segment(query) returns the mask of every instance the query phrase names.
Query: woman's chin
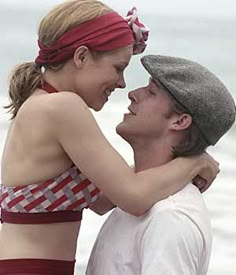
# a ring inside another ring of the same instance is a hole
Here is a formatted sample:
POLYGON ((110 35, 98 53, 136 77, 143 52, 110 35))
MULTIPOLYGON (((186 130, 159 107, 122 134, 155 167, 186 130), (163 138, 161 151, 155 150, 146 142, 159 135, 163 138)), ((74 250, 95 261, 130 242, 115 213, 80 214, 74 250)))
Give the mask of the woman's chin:
POLYGON ((92 108, 95 112, 96 110, 96 112, 101 110, 105 104, 106 103, 101 103, 103 104, 96 104, 95 106, 95 104, 91 106, 88 107, 92 108))

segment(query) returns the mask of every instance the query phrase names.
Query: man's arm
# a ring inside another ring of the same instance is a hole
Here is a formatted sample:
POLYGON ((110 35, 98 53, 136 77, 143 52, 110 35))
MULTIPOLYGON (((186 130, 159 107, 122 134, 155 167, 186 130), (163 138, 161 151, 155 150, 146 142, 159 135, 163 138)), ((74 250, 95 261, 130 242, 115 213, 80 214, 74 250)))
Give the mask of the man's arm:
POLYGON ((159 214, 152 220, 144 234, 142 241, 141 257, 142 275, 197 275, 201 264, 201 254, 205 253, 204 248, 204 243, 202 235, 198 228, 188 217, 183 214, 168 210, 159 214))

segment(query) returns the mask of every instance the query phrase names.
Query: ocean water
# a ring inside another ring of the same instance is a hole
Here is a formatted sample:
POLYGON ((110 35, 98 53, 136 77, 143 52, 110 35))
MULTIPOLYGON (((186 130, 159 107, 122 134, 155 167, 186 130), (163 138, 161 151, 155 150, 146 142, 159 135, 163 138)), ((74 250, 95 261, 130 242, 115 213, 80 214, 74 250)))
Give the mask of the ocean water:
MULTIPOLYGON (((148 8, 140 9, 139 13, 151 30, 149 43, 146 53, 170 55, 188 58, 196 61, 207 67, 219 76, 226 85, 236 100, 236 80, 235 76, 236 68, 236 21, 235 16, 236 6, 234 1, 192 1, 193 5, 197 12, 193 10, 188 2, 181 0, 176 11, 169 8, 159 1, 150 0, 148 8), (214 12, 213 3, 217 8, 214 12)), ((206 203, 210 211, 214 239, 212 253, 208 275, 236 275, 236 188, 235 184, 236 172, 236 148, 235 144, 236 134, 235 126, 220 141, 215 147, 210 149, 213 156, 220 162, 221 172, 209 190, 204 194, 206 203)), ((40 1, 0 0, 0 32, 1 36, 0 45, 1 52, 0 81, 0 106, 7 104, 7 77, 12 66, 18 63, 33 60, 37 53, 36 32, 38 22, 48 8, 61 1, 40 0, 40 1)), ((126 72, 127 88, 116 92, 101 112, 94 114, 98 122, 108 139, 130 164, 132 163, 132 152, 129 147, 115 132, 115 125, 122 120, 123 113, 127 111, 128 102, 127 95, 128 91, 134 88, 147 83, 148 75, 141 66, 139 60, 140 56, 134 56, 126 72)), ((81 231, 78 242, 76 275, 84 274, 86 264, 94 241, 99 230, 107 215, 101 217, 86 209, 84 216, 81 231)), ((1 107, 0 114, 0 153, 2 150, 10 118, 1 107)), ((122 12, 128 7, 135 5, 139 8, 143 7, 143 1, 119 0, 109 0, 105 2, 112 5, 122 12)))

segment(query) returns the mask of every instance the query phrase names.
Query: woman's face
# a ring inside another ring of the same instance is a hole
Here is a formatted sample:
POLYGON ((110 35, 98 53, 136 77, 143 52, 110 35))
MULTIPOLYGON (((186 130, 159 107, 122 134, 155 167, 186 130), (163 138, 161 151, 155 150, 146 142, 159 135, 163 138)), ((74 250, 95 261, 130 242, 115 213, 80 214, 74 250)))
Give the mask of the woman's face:
POLYGON ((125 89, 124 71, 128 64, 133 53, 133 46, 129 46, 117 50, 104 53, 95 54, 90 52, 89 57, 87 57, 84 65, 77 75, 76 82, 76 89, 78 93, 83 99, 89 107, 97 111, 101 110, 104 105, 107 101, 112 92, 117 88, 125 89))

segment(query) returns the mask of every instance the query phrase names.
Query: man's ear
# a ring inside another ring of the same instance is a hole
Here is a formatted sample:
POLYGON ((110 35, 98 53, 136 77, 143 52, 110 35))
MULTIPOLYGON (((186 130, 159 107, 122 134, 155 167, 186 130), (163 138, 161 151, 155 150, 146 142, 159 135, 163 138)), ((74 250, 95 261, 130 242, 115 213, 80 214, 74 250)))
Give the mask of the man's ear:
POLYGON ((74 54, 74 58, 73 56, 75 66, 79 69, 83 67, 84 64, 87 60, 90 54, 90 53, 89 49, 85 46, 81 46, 77 48, 74 54))
POLYGON ((192 119, 191 115, 187 114, 188 113, 184 113, 179 115, 174 116, 170 127, 171 129, 176 131, 185 130, 190 127, 190 126, 192 123, 192 119))

